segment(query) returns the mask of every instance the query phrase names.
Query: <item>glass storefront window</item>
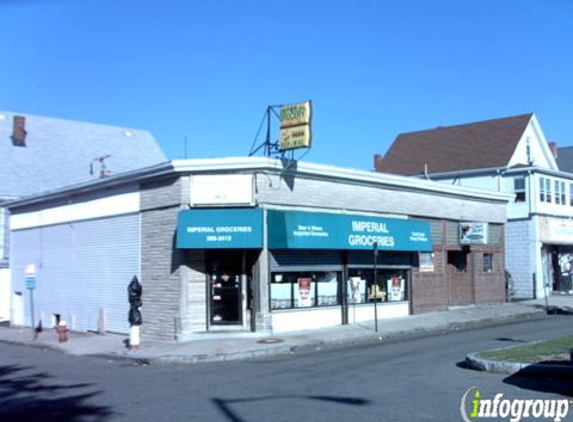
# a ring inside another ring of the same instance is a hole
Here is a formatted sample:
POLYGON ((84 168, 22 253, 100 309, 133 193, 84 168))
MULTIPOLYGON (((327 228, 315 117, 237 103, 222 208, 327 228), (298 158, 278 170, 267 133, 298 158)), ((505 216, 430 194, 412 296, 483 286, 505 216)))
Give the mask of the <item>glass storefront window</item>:
POLYGON ((374 269, 349 269, 348 292, 348 304, 383 302, 398 302, 408 300, 407 270, 399 270, 381 269, 377 270, 377 276, 376 285, 374 282, 374 269))
POLYGON ((298 308, 302 308, 340 305, 340 287, 341 273, 333 271, 331 272, 275 272, 271 274, 271 310, 298 308))

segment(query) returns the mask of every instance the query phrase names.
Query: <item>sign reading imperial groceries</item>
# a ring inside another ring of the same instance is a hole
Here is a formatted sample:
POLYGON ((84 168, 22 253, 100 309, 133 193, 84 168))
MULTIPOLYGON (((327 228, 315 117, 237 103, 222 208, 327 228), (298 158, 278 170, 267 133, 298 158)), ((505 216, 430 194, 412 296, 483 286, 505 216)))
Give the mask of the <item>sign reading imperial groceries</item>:
POLYGON ((311 101, 288 105, 281 107, 280 112, 280 133, 279 150, 283 151, 300 148, 309 148, 312 140, 311 129, 312 107, 311 101))
POLYGON ((178 216, 177 235, 177 249, 223 249, 262 248, 262 209, 255 208, 253 209, 202 209, 181 211, 178 216))
POLYGON ((380 250, 408 251, 431 251, 432 247, 429 224, 421 221, 374 217, 340 214, 269 210, 267 215, 268 227, 268 246, 272 249, 318 249, 371 250, 376 241, 380 250))

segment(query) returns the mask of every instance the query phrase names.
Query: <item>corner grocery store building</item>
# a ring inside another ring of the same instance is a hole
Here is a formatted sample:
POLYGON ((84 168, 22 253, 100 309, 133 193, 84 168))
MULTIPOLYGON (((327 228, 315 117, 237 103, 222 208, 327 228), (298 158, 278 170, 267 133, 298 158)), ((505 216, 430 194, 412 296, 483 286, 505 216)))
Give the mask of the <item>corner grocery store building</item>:
POLYGON ((40 314, 46 327, 61 317, 75 330, 96 330, 104 315, 106 331, 127 333, 127 286, 135 274, 143 284, 142 335, 148 338, 187 340, 208 332, 249 331, 280 332, 372 320, 375 301, 380 319, 446 309, 451 306, 501 302, 505 300, 503 227, 509 195, 396 176, 308 163, 249 157, 237 158, 180 160, 10 202, 11 221, 12 292, 11 303, 12 323, 30 326, 29 295, 24 278, 26 265, 35 264, 37 281, 34 296, 37 319, 40 314), (477 241, 460 240, 460 227, 469 225, 482 232, 477 241), (375 278, 373 243, 378 243, 377 274, 375 278))

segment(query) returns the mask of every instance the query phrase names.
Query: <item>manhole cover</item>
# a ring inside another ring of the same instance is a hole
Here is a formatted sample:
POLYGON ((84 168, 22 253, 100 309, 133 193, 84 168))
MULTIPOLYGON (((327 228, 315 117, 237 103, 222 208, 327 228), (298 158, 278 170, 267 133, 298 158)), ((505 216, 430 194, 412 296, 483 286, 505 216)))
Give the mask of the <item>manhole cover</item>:
POLYGON ((257 343, 264 344, 271 344, 280 343, 284 341, 284 340, 277 338, 266 338, 268 339, 264 339, 257 341, 257 343))

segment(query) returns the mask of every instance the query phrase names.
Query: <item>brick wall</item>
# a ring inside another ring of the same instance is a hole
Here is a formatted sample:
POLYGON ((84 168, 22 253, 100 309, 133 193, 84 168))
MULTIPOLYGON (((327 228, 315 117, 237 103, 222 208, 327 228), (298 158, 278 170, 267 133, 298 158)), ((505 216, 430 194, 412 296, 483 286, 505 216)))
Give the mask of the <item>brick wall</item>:
POLYGON ((434 272, 421 272, 415 267, 412 272, 412 278, 411 297, 412 313, 417 314, 436 311, 446 310, 448 306, 450 297, 450 289, 446 274, 447 267, 446 262, 447 256, 443 246, 445 241, 445 221, 434 221, 428 220, 431 224, 431 230, 435 256, 434 265, 434 272))
POLYGON ((468 273, 457 275, 449 268, 448 259, 448 251, 462 251, 458 238, 458 222, 441 220, 431 222, 435 256, 435 272, 421 272, 415 267, 412 272, 412 313, 417 314, 428 312, 446 310, 451 305, 496 303, 505 302, 505 282, 504 233, 501 225, 490 224, 489 244, 485 245, 472 245, 467 256, 468 262, 468 273), (483 272, 483 253, 492 253, 494 257, 494 264, 493 273, 483 272))
POLYGON ((506 299, 506 292, 504 268, 504 254, 498 249, 490 249, 483 247, 474 253, 475 273, 475 300, 477 304, 496 303, 504 302, 506 299), (483 271, 483 253, 493 253, 493 272, 489 273, 483 271))

